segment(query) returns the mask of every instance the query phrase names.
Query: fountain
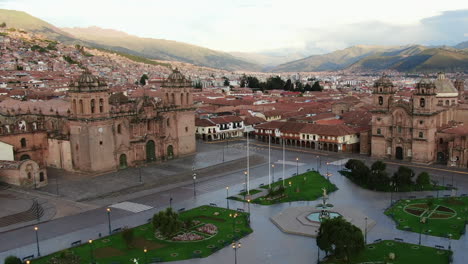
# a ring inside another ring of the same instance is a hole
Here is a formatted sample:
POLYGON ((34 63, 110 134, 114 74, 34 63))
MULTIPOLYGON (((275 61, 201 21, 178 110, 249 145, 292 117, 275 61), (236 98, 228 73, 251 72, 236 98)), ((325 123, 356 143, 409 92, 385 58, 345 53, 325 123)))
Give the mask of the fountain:
POLYGON ((317 205, 317 207, 321 208, 320 212, 314 212, 308 215, 307 217, 310 221, 317 222, 321 222, 327 219, 334 218, 341 216, 339 213, 334 212, 330 212, 330 210, 328 210, 334 206, 331 204, 327 204, 328 196, 325 188, 322 188, 323 192, 322 201, 322 203, 317 205))

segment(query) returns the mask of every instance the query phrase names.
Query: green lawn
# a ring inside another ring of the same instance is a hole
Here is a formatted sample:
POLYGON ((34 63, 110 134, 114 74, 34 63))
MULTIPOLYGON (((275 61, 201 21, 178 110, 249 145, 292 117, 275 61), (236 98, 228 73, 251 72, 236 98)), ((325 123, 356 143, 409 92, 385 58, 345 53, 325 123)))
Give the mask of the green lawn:
MULTIPOLYGON (((253 195, 261 192, 261 190, 255 189, 251 189, 249 193, 251 194, 249 195, 253 195)), ((239 193, 239 195, 243 196, 247 195, 247 191, 246 191, 239 193)))
MULTIPOLYGON (((268 199, 264 197, 260 197, 251 201, 253 203, 264 205, 269 205, 288 202, 299 201, 312 201, 317 199, 322 196, 323 192, 322 189, 324 186, 327 190, 327 194, 337 190, 336 186, 330 182, 317 172, 312 171, 288 178, 284 179, 285 187, 285 191, 283 196, 276 199, 268 199)), ((277 181, 272 184, 272 188, 278 187, 283 184, 283 181, 277 181)), ((236 200, 243 201, 245 200, 234 197, 229 198, 236 200)), ((269 187, 267 184, 259 188, 268 189, 269 187)), ((245 199, 249 199, 248 195, 245 199)))
MULTIPOLYGON (((398 188, 394 188, 393 192, 402 192, 423 191, 427 191, 446 190, 451 190, 452 188, 450 187, 438 185, 435 186, 431 184, 423 185, 418 185, 414 184, 414 185, 405 186, 398 188)), ((353 180, 350 176, 350 171, 344 170, 340 170, 339 173, 361 187, 367 189, 372 189, 365 185, 366 184, 361 184, 353 180)), ((377 191, 390 192, 391 192, 391 186, 388 186, 388 188, 380 190, 377 191)))
MULTIPOLYGON (((206 257, 220 249, 231 244, 234 239, 239 239, 251 233, 252 231, 247 222, 248 214, 222 208, 207 206, 203 206, 180 213, 180 220, 188 219, 199 220, 203 224, 210 223, 218 226, 218 233, 211 237, 199 232, 195 233, 205 236, 205 240, 199 241, 181 242, 167 241, 156 239, 151 224, 142 225, 135 228, 135 242, 133 248, 127 249, 126 245, 120 233, 107 237, 96 240, 92 243, 93 247, 93 254, 97 264, 115 264, 119 263, 124 264, 130 263, 129 259, 138 258, 140 263, 144 263, 145 257, 143 250, 145 248, 149 249, 146 255, 148 263, 159 261, 171 261, 195 258, 206 257), (237 219, 232 218, 228 215, 238 213, 237 219)), ((81 263, 90 263, 91 257, 91 248, 89 243, 70 249, 75 254, 81 256, 81 263)), ((50 258, 61 253, 60 252, 33 260, 32 263, 47 263, 50 258)))
POLYGON ((423 246, 393 241, 386 240, 376 243, 367 245, 365 250, 358 255, 352 258, 350 262, 347 262, 342 259, 338 260, 333 258, 329 259, 321 263, 331 264, 358 263, 377 263, 408 264, 422 263, 427 264, 448 264, 452 254, 449 250, 444 250, 423 246), (390 252, 395 254, 395 259, 390 261, 389 257, 390 252))
POLYGON ((385 214, 393 218, 397 225, 398 230, 399 229, 435 236, 444 237, 451 233, 453 239, 459 239, 465 230, 465 219, 467 216, 466 210, 468 209, 468 197, 456 197, 454 198, 433 198, 434 203, 433 207, 429 209, 426 203, 430 199, 401 200, 385 211, 385 214), (427 218, 426 223, 420 223, 420 219, 424 218, 427 218))

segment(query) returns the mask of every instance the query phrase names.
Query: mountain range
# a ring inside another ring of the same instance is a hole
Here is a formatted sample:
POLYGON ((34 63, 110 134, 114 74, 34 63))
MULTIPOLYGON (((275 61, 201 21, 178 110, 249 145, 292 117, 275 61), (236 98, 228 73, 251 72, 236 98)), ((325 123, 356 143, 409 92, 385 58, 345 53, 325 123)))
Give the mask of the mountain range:
POLYGON ((350 71, 371 71, 394 70, 405 72, 468 71, 468 40, 452 47, 446 46, 434 47, 418 45, 394 46, 381 46, 359 45, 325 54, 308 56, 300 52, 288 50, 252 53, 234 52, 223 52, 181 42, 163 39, 143 38, 112 29, 103 29, 98 27, 78 28, 59 28, 47 22, 21 11, 0 9, 0 23, 5 22, 7 26, 41 34, 50 39, 59 41, 69 44, 79 44, 91 47, 104 49, 155 60, 177 61, 191 63, 195 65, 234 71, 304 72, 333 71, 343 70, 350 71))

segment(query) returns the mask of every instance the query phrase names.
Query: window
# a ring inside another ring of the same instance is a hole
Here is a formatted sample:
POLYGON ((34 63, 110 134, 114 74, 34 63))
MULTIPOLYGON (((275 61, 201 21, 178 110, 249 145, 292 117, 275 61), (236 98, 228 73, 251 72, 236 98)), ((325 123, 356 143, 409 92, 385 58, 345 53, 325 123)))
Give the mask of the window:
POLYGON ((81 113, 82 115, 83 111, 83 102, 80 98, 79 103, 79 113, 81 113))
POLYGON ((103 113, 104 111, 104 101, 101 97, 101 99, 99 99, 99 107, 100 113, 103 113))
POLYGON ((400 133, 402 132, 402 127, 401 126, 397 126, 397 130, 399 134, 400 133))
POLYGON ((149 119, 147 122, 147 131, 151 131, 151 122, 149 119))
POLYGON ((40 182, 43 182, 45 180, 44 173, 42 172, 40 172, 40 179, 39 177, 40 182))
POLYGON ((443 100, 439 100, 438 103, 438 105, 443 105, 443 100))
POLYGON ((381 129, 379 127, 377 130, 377 135, 381 135, 381 129))
POLYGON ((425 121, 421 120, 419 122, 420 125, 424 124, 424 122, 425 121))
POLYGON ((450 105, 449 104, 449 100, 446 100, 445 103, 446 106, 450 105))
POLYGON ((443 139, 441 137, 439 140, 439 144, 443 144, 443 139))
POLYGON ((120 134, 121 134, 121 124, 118 124, 117 127, 117 133, 120 134))
POLYGON ((181 105, 184 104, 184 95, 185 94, 181 93, 180 98, 180 103, 181 105))
POLYGON ((379 95, 378 100, 379 105, 383 105, 383 98, 384 97, 380 96, 379 95))
POLYGON ((420 107, 425 107, 425 100, 426 99, 422 98, 420 100, 420 107))
POLYGON ((28 172, 27 175, 28 179, 31 179, 32 177, 31 172, 28 172))
POLYGON ((90 105, 91 111, 91 113, 94 113, 95 111, 95 99, 92 99, 91 102, 91 107, 90 105))
POLYGON ((168 128, 169 126, 170 128, 170 119, 168 118, 166 122, 168 128))
POLYGON ((27 143, 25 138, 21 138, 20 143, 21 143, 21 147, 24 148, 27 146, 27 143))
POLYGON ((186 125, 185 130, 187 133, 188 131, 188 127, 186 125))
POLYGON ((424 136, 423 132, 419 132, 419 138, 423 138, 424 136))
POLYGON ((103 145, 103 141, 100 141, 99 144, 102 145, 103 145))
POLYGON ((423 88, 422 90, 422 94, 425 94, 425 90, 423 88))

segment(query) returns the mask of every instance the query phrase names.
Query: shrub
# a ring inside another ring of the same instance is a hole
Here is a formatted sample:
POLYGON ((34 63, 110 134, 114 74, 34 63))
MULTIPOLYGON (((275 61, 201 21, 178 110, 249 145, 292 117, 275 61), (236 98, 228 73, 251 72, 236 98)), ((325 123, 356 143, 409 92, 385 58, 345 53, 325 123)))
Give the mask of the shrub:
POLYGON ((127 248, 131 248, 133 244, 134 238, 134 230, 132 229, 127 228, 122 231, 122 237, 126 244, 127 248))
POLYGON ((4 264, 22 264, 22 262, 18 257, 14 256, 9 256, 5 259, 4 264))
POLYGON ((426 172, 422 172, 417 176, 416 183, 421 186, 425 185, 429 185, 430 183, 430 175, 426 172))

